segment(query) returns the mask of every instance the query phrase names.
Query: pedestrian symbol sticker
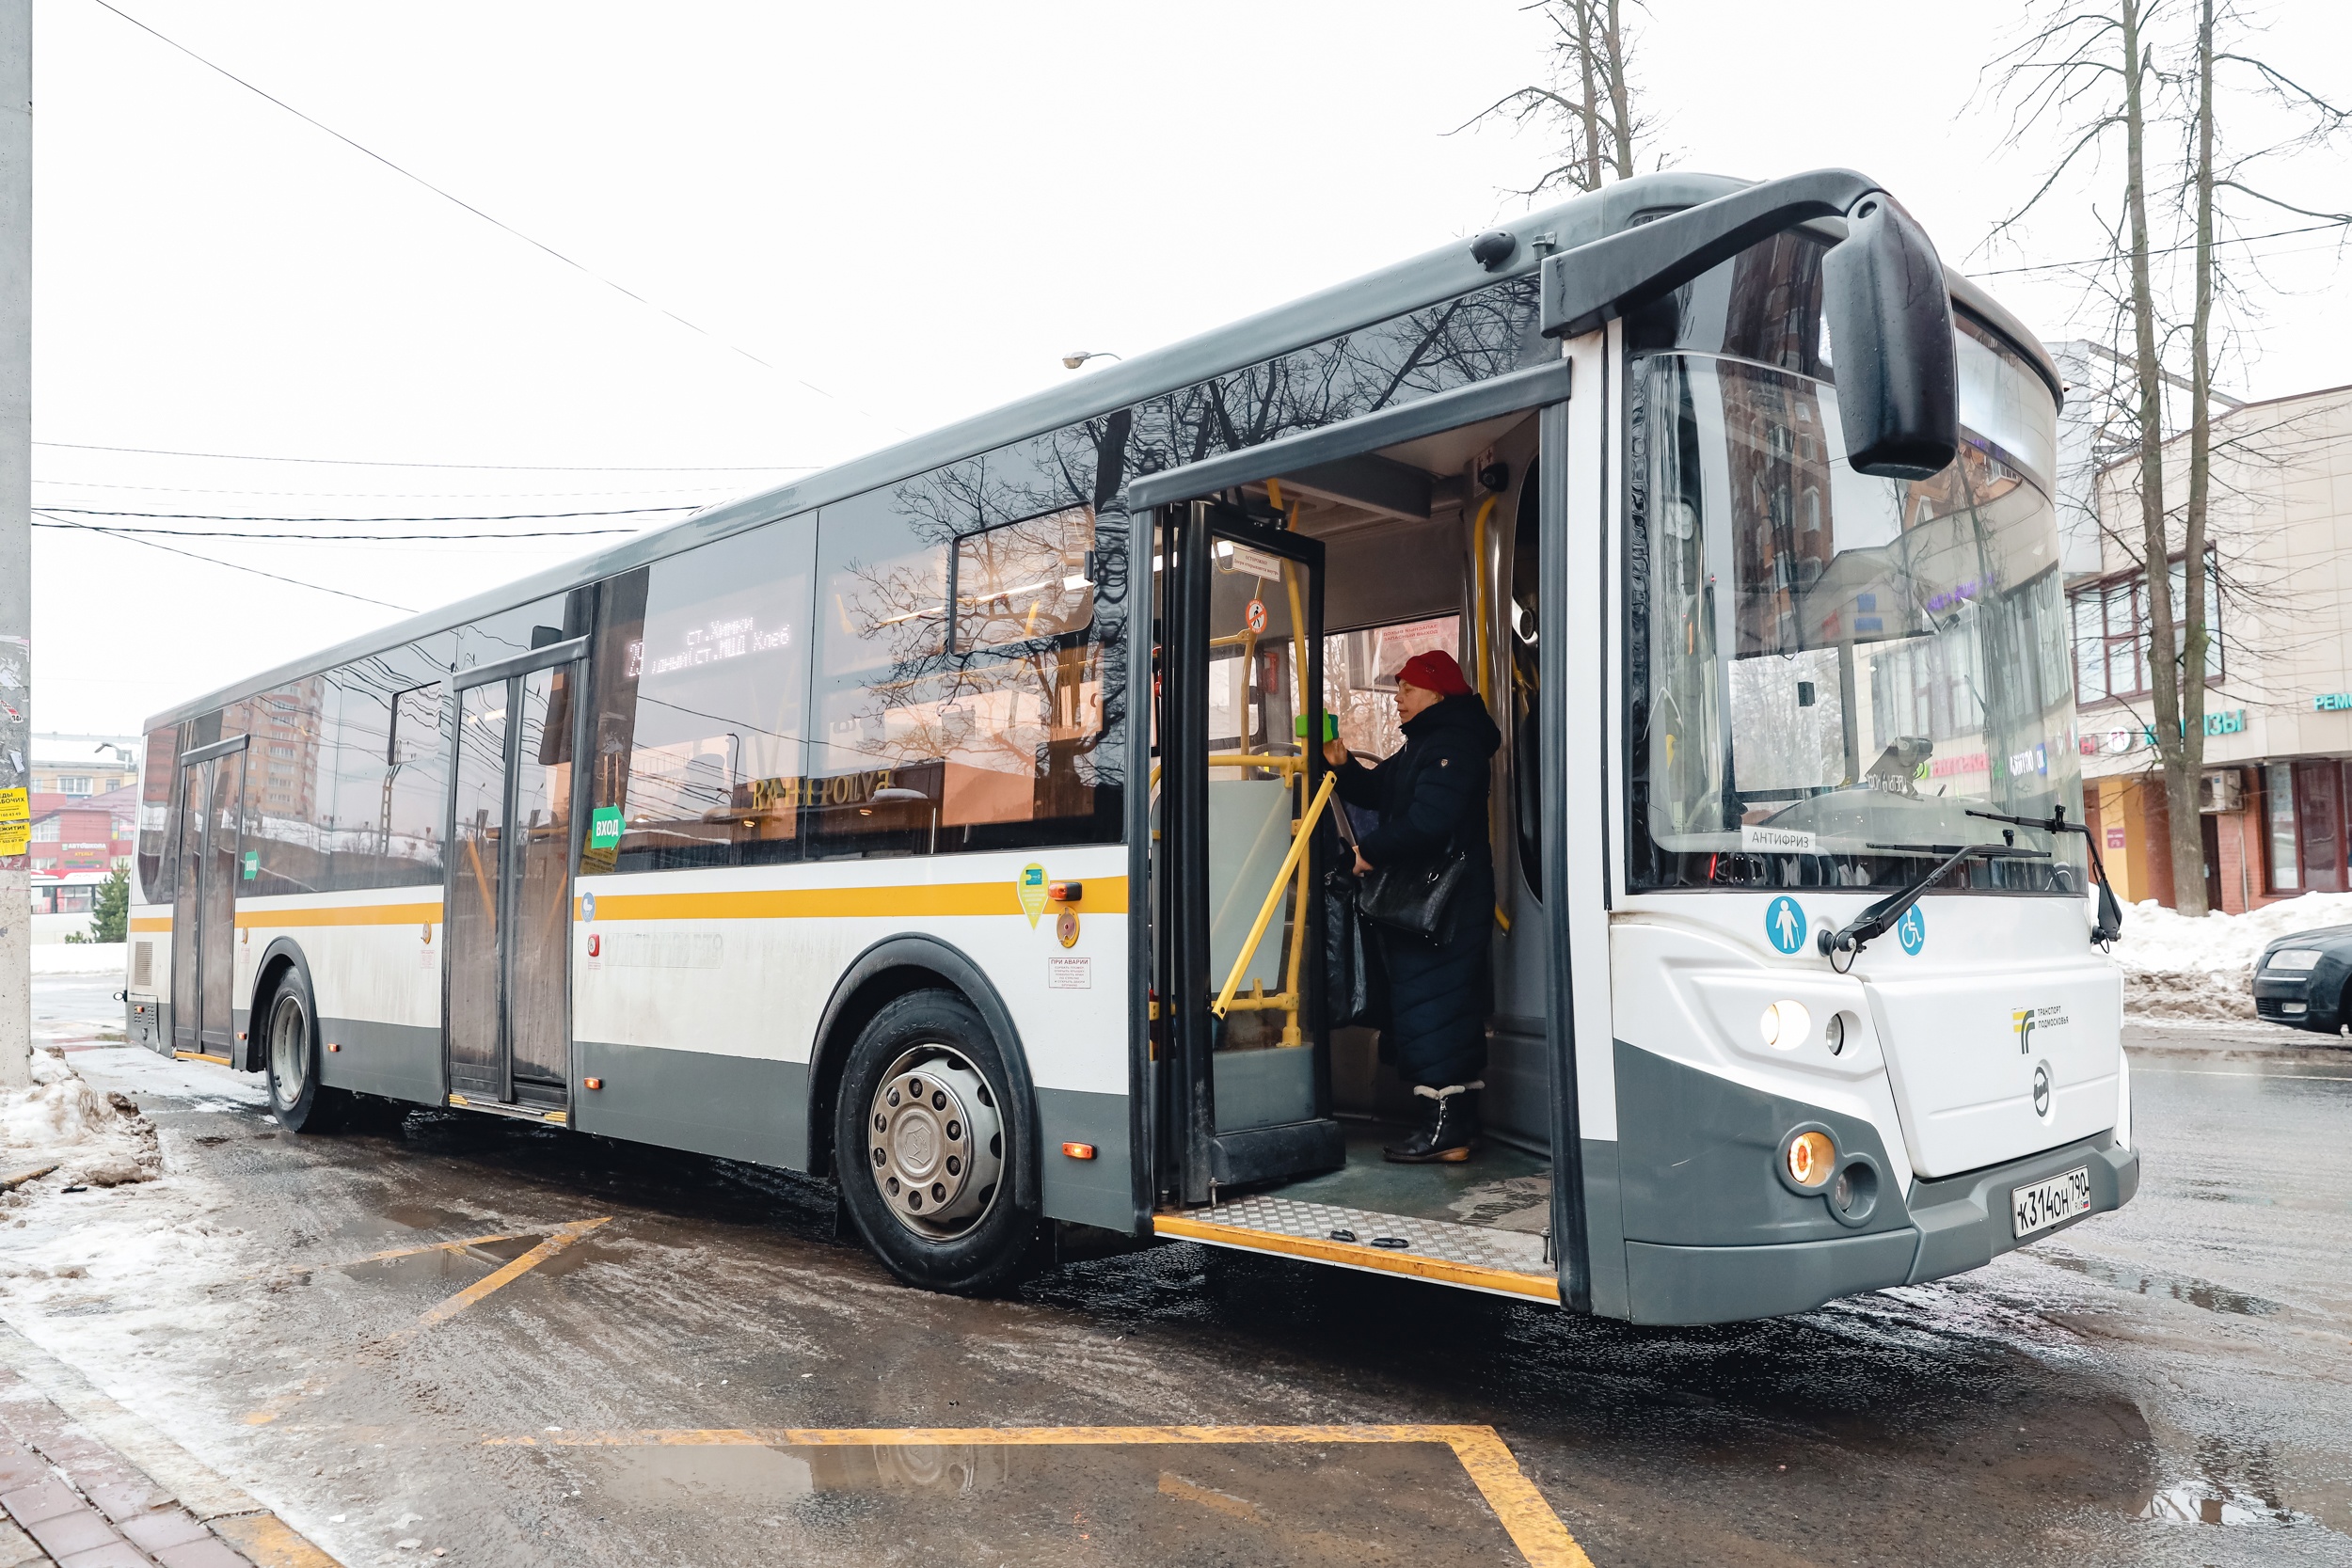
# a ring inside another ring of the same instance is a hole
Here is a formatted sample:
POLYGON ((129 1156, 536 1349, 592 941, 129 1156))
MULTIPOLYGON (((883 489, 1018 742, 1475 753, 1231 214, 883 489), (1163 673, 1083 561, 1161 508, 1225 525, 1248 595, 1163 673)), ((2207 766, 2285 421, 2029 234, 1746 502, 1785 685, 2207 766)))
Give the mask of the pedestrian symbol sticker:
POLYGON ((1780 953, 1795 955, 1803 945, 1807 928, 1806 916, 1791 896, 1784 895, 1775 898, 1768 908, 1765 922, 1768 938, 1780 953))
POLYGON ((242 855, 242 879, 247 880, 256 879, 258 872, 258 851, 246 850, 242 855))
POLYGON ((1263 600, 1253 598, 1247 606, 1245 613, 1245 623, 1250 633, 1263 633, 1265 629, 1268 618, 1267 609, 1263 600))
POLYGON ((1924 946, 1925 935, 1924 911, 1915 902, 1899 920, 1896 929, 1900 945, 1907 955, 1916 956, 1924 946))

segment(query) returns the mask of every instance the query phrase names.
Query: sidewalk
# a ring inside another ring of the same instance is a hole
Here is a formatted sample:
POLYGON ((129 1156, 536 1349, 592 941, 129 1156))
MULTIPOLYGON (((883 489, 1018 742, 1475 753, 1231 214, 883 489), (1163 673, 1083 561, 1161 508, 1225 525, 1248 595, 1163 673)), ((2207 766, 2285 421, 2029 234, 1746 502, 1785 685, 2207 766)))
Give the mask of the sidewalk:
POLYGON ((256 1500, 218 1476, 12 1330, 0 1325, 0 1568, 53 1563, 58 1568, 338 1568, 338 1564, 256 1500), (125 1457, 122 1448, 135 1452, 145 1467, 125 1457))

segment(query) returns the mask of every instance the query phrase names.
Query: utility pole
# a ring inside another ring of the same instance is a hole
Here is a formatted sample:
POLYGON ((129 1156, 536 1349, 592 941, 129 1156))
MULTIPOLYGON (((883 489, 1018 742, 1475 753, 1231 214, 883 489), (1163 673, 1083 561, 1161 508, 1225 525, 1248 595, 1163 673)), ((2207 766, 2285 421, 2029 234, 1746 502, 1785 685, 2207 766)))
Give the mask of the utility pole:
POLYGON ((32 0, 0 0, 0 1088, 23 1086, 30 1083, 30 1000, 29 757, 31 719, 30 390, 32 226, 32 0))

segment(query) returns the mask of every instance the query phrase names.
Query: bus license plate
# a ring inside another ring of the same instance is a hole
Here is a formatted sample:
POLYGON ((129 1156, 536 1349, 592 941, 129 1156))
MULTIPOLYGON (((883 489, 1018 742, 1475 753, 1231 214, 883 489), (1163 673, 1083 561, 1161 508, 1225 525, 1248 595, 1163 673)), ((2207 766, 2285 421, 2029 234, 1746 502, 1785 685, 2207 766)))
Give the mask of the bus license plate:
POLYGON ((2015 1238, 2024 1238, 2090 1212, 2093 1203, 2088 1167, 2083 1165, 2043 1181, 2011 1190, 2011 1199, 2015 1238))

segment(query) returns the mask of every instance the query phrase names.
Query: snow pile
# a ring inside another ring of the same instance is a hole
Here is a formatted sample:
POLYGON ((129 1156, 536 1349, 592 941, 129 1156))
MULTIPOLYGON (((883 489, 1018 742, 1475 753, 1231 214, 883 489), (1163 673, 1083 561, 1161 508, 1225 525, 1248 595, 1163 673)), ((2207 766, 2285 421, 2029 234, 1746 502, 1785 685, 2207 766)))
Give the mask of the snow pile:
POLYGON ((61 1053, 44 1050, 32 1053, 33 1085, 27 1089, 0 1092, 0 1175, 56 1164, 64 1182, 106 1187, 151 1180, 161 1170, 156 1130, 126 1095, 97 1092, 67 1065, 61 1053))
POLYGON ((40 975, 106 974, 121 977, 127 970, 127 943, 96 943, 41 942, 31 947, 32 974, 40 975))
POLYGON ((2200 918, 2185 917, 2151 900, 2130 905, 2112 956, 2124 974, 2126 1014, 2138 1018, 2251 1022, 2255 1016, 2250 989, 2253 964, 2269 942, 2293 932, 2352 923, 2352 895, 2310 894, 2242 914, 2213 912, 2200 918))

